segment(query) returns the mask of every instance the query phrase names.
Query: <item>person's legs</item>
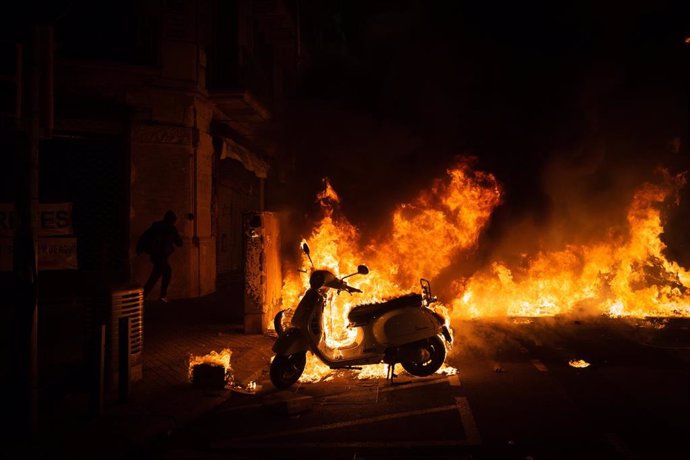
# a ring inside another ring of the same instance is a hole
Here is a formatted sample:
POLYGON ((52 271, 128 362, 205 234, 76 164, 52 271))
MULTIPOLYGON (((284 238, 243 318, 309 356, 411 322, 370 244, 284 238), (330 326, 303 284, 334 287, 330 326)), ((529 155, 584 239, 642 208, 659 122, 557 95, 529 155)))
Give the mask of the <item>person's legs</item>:
POLYGON ((144 300, 153 288, 157 282, 162 272, 161 265, 155 260, 152 257, 151 260, 153 267, 151 273, 144 287, 144 300))
POLYGON ((167 299, 167 290, 170 283, 171 279, 172 272, 171 267, 167 259, 163 259, 160 264, 162 274, 161 287, 161 299, 167 299))

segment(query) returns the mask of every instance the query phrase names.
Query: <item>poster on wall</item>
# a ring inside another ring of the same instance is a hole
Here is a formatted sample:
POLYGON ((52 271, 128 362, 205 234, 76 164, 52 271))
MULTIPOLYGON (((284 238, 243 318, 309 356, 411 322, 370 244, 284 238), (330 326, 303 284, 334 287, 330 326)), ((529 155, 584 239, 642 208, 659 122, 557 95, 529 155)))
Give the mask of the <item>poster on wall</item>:
MULTIPOLYGON (((74 236, 72 220, 73 203, 43 203, 39 205, 38 226, 38 236, 37 253, 39 270, 51 270, 78 269, 77 250, 77 240, 74 236)), ((0 271, 13 271, 13 253, 14 235, 17 228, 17 216, 12 203, 0 203, 0 271)))
POLYGON ((38 256, 38 267, 39 271, 44 270, 73 269, 78 269, 77 254, 77 238, 71 238, 45 237, 39 239, 37 250, 38 256))

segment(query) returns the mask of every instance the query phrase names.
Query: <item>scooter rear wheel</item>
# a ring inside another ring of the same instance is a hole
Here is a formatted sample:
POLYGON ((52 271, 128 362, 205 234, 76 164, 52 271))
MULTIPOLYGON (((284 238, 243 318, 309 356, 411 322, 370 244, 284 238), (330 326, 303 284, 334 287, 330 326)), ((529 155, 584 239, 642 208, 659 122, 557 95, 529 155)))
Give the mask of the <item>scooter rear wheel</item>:
POLYGON ((446 356, 446 349, 444 343, 437 335, 419 343, 420 351, 420 355, 425 357, 418 360, 405 361, 401 363, 404 369, 409 373, 415 376, 428 376, 433 374, 440 368, 444 361, 446 356))
POLYGON ((270 379, 274 386, 278 388, 287 388, 294 384, 299 379, 303 372, 306 364, 306 351, 289 355, 276 355, 273 360, 270 367, 270 379))

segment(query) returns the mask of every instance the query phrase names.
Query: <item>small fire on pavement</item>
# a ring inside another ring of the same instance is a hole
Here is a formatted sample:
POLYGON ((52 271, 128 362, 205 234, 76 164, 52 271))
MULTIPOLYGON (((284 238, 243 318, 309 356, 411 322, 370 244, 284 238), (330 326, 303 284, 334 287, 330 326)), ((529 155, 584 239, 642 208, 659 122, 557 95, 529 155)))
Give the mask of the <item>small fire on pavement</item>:
POLYGON ((232 370, 230 360, 232 352, 228 347, 220 352, 213 351, 208 354, 200 356, 190 354, 189 361, 188 373, 190 382, 195 386, 207 388, 223 388, 233 381, 232 370))
POLYGON ((193 386, 201 388, 212 389, 228 389, 237 392, 248 394, 253 394, 259 391, 261 387, 255 381, 241 382, 236 380, 231 364, 232 351, 228 347, 219 352, 213 351, 205 355, 190 355, 188 369, 188 377, 193 386))
POLYGON ((228 347, 219 352, 214 351, 204 356, 189 355, 189 380, 195 387, 210 388, 224 388, 233 381, 232 374, 232 367, 230 367, 230 357, 232 353, 228 347))
POLYGON ((569 361, 569 365, 572 367, 579 368, 585 368, 591 365, 587 362, 585 360, 579 359, 574 359, 569 361))

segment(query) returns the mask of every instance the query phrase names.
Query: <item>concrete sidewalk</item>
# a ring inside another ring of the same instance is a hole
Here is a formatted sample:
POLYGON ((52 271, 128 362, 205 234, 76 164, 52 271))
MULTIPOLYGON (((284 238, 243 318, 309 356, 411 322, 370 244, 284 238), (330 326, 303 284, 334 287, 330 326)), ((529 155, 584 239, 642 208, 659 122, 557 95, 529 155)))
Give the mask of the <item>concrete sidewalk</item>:
POLYGON ((268 370, 274 338, 267 335, 244 335, 241 326, 229 323, 223 311, 227 309, 223 296, 216 295, 198 299, 172 301, 168 303, 146 302, 144 313, 143 379, 133 384, 128 402, 120 403, 111 394, 101 417, 89 417, 88 395, 77 395, 67 398, 49 412, 41 414, 39 435, 29 444, 11 446, 6 444, 0 450, 1 458, 83 458, 96 459, 133 457, 135 452, 158 440, 202 415, 235 395, 244 397, 230 389, 206 390, 192 387, 189 378, 189 355, 203 355, 228 348, 232 349, 231 364, 235 381, 245 385, 253 380, 266 389, 268 382, 268 370))

